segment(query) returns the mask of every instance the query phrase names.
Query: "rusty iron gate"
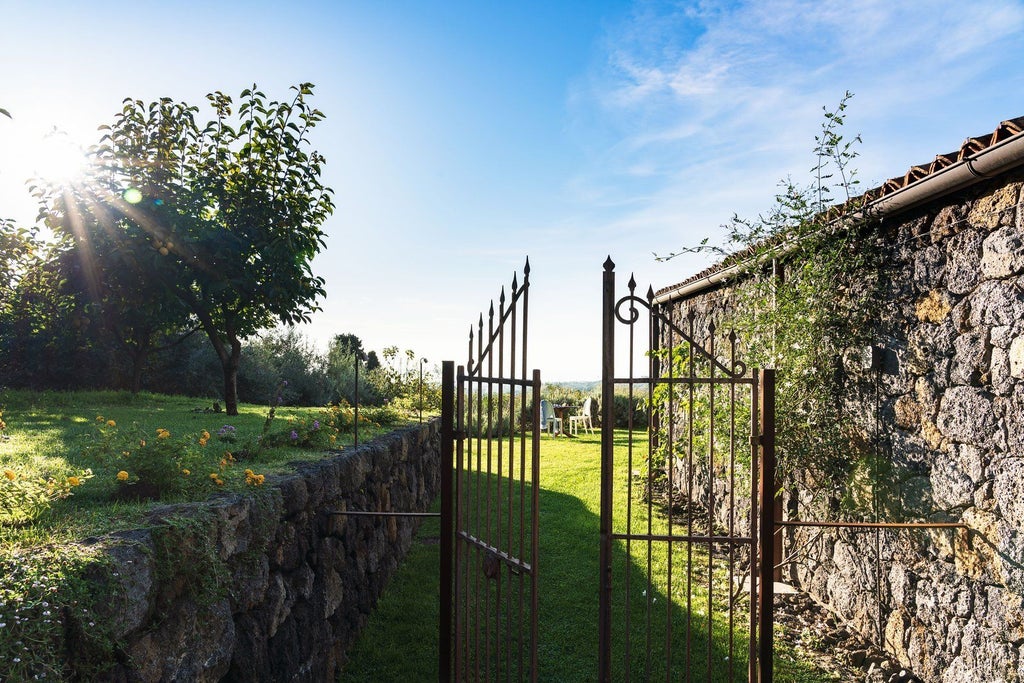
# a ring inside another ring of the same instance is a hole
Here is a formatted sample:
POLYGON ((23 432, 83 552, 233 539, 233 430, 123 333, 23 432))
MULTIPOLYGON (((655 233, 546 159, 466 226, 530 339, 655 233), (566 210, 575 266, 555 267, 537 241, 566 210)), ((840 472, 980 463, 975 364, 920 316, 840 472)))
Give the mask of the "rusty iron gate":
POLYGON ((451 480, 442 503, 442 543, 452 544, 442 548, 441 587, 441 680, 472 681, 511 680, 537 680, 537 589, 538 517, 541 378, 538 370, 527 371, 528 296, 530 267, 527 259, 521 286, 513 275, 510 300, 502 287, 496 311, 492 300, 485 325, 484 316, 470 330, 467 364, 455 370, 451 361, 443 365, 442 438, 451 467, 442 467, 451 480))
POLYGON ((603 303, 602 438, 600 547, 599 681, 772 681, 772 621, 774 534, 774 372, 750 370, 737 358, 737 337, 699 322, 693 313, 675 321, 648 290, 646 297, 638 296, 633 277, 624 296, 616 295, 614 264, 610 258, 604 263, 603 303), (616 418, 628 429, 616 434, 616 418), (617 332, 626 342, 617 348, 617 332))

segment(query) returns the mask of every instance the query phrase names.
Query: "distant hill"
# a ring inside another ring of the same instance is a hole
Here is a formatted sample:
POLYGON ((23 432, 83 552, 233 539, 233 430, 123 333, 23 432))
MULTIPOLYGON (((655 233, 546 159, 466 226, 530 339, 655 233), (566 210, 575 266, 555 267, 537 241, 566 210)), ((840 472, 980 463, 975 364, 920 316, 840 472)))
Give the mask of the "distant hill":
POLYGON ((585 393, 600 389, 601 383, 600 379, 595 381, 567 381, 547 382, 543 383, 548 386, 552 385, 556 385, 567 388, 584 392, 585 393))

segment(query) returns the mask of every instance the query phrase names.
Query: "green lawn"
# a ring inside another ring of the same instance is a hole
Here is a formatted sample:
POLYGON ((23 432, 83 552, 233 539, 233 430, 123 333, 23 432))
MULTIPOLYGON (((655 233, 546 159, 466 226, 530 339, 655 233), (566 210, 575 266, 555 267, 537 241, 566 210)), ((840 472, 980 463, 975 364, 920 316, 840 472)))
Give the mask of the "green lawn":
MULTIPOLYGON (((89 451, 104 431, 147 441, 147 449, 162 443, 157 431, 166 429, 170 436, 164 444, 188 439, 202 469, 190 474, 195 483, 168 500, 201 499, 218 490, 245 490, 245 468, 269 476, 290 471, 292 461, 323 458, 324 448, 298 448, 281 445, 265 448, 252 457, 220 465, 227 451, 237 453, 263 433, 269 406, 240 404, 238 417, 214 412, 209 399, 109 391, 41 392, 6 390, 0 392, 0 420, 7 425, 0 436, 0 474, 10 473, 0 484, 52 478, 61 481, 88 468, 94 475, 72 490, 73 496, 54 502, 50 510, 31 523, 11 523, 0 504, 0 554, 44 543, 67 542, 134 525, 153 502, 132 502, 129 496, 118 499, 118 471, 133 471, 133 455, 122 458, 120 448, 114 456, 100 457, 89 451), (207 478, 213 470, 223 474, 221 485, 214 484, 207 478), (200 447, 198 442, 205 431, 210 435, 200 447), (219 433, 226 424, 231 427, 222 439, 219 433)), ((323 413, 323 409, 280 406, 268 432, 287 435, 305 419, 308 426, 323 413)), ((360 441, 368 441, 375 435, 392 429, 361 420, 360 441)), ((338 448, 353 442, 353 433, 342 431, 332 445, 338 448)))
MULTIPOLYGON (((597 679, 600 437, 596 434, 568 440, 542 436, 541 463, 539 589, 539 681, 590 682, 597 679)), ((649 623, 652 634, 663 633, 665 620, 673 622, 672 680, 680 680, 684 669, 702 677, 708 661, 706 592, 695 594, 688 614, 685 596, 678 591, 685 585, 686 550, 679 543, 673 547, 673 602, 665 598, 665 575, 669 566, 666 551, 655 544, 651 554, 652 584, 647 586, 647 543, 632 543, 629 563, 624 545, 617 546, 615 562, 615 615, 618 625, 613 652, 614 680, 625 680, 624 662, 629 660, 633 680, 664 679, 664 636, 653 635, 650 660, 643 640, 649 623), (623 619, 627 579, 632 615, 631 656, 625 656, 623 619), (689 641, 689 665, 685 652, 689 641)), ((424 527, 410 555, 391 582, 354 649, 340 681, 436 681, 438 614, 438 525, 434 522, 424 527)), ((745 633, 740 628, 730 657, 725 616, 712 619, 712 642, 710 653, 715 680, 746 680, 745 633)), ((782 642, 776 646, 775 680, 805 683, 828 680, 828 675, 802 660, 782 642)), ((706 581, 707 555, 695 551, 691 559, 694 584, 706 581)), ((624 471, 615 515, 625 516, 624 471)), ((728 581, 718 560, 711 567, 718 584, 728 581)), ((737 620, 743 622, 747 600, 737 602, 737 620)), ((724 590, 718 590, 714 596, 716 606, 725 603, 724 590)), ((624 463, 623 442, 616 445, 618 463, 624 463)), ((651 526, 656 530, 664 527, 664 520, 655 515, 651 526)), ((645 506, 633 508, 634 519, 645 514, 645 506)))

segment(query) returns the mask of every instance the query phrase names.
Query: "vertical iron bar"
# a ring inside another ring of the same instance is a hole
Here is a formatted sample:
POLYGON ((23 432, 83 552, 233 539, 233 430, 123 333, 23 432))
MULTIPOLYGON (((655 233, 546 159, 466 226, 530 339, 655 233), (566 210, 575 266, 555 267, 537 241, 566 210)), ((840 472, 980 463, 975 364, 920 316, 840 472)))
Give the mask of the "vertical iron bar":
MULTIPOLYGON (((485 535, 481 533, 482 505, 480 488, 483 465, 483 426, 483 389, 481 364, 483 357, 483 318, 482 313, 479 318, 475 372, 477 387, 476 414, 476 466, 473 472, 473 485, 476 513, 472 533, 479 539, 485 535)), ((476 680, 481 680, 480 661, 481 641, 481 625, 480 605, 481 588, 480 571, 474 571, 473 608, 474 671, 476 680)), ((475 566, 481 567, 482 554, 479 546, 474 546, 475 566)))
POLYGON ((599 610, 598 620, 599 624, 598 680, 602 683, 611 683, 611 607, 612 585, 612 505, 614 450, 614 324, 615 282, 614 263, 609 256, 604 263, 603 281, 602 344, 601 462, 600 543, 599 610))
POLYGON ((358 448, 359 440, 359 371, 360 361, 358 354, 354 354, 355 377, 354 398, 354 446, 358 448))
MULTIPOLYGON (((714 535, 714 487, 715 467, 714 460, 715 438, 715 396, 716 384, 712 382, 709 386, 708 465, 708 489, 707 493, 708 507, 708 526, 707 531, 709 539, 714 535)), ((707 607, 707 670, 708 674, 712 671, 713 617, 714 613, 713 598, 714 589, 713 578, 713 543, 709 540, 707 547, 708 560, 707 607)), ((715 379, 715 335, 716 327, 712 322, 709 326, 709 339, 708 350, 710 359, 708 375, 710 379, 715 379)))
MULTIPOLYGON (((736 479, 735 475, 736 459, 736 388, 735 377, 731 377, 729 388, 730 422, 729 429, 729 518, 728 535, 730 539, 729 548, 728 591, 728 679, 733 681, 733 674, 735 654, 734 649, 734 632, 735 628, 734 609, 734 576, 735 554, 736 545, 733 539, 735 535, 735 491, 736 479)), ((731 329, 730 334, 731 349, 730 356, 730 371, 735 374, 736 366, 736 345, 737 337, 735 331, 731 329)))
POLYGON ((748 516, 751 541, 749 549, 749 606, 748 667, 748 681, 753 682, 757 680, 758 600, 758 582, 760 574, 759 563, 760 558, 758 540, 760 518, 758 514, 759 509, 760 471, 759 459, 760 447, 760 372, 754 369, 752 376, 749 444, 751 485, 750 494, 751 500, 748 516))
MULTIPOLYGON (((687 534, 693 536, 693 463, 695 436, 694 418, 695 414, 695 384, 691 381, 689 385, 688 419, 687 478, 687 534)), ((687 542, 687 626, 685 650, 685 665, 687 671, 691 670, 692 658, 692 638, 693 624, 692 615, 693 546, 692 542, 687 542)), ((695 324, 695 314, 692 309, 688 314, 688 334, 690 341, 687 345, 689 376, 692 381, 696 376, 693 347, 695 324)))
POLYGON ((761 434, 760 438, 761 462, 760 492, 761 512, 760 538, 761 550, 761 588, 759 604, 759 660, 760 683, 771 683, 773 676, 773 617, 775 546, 775 476, 776 472, 775 449, 775 370, 765 368, 761 373, 760 384, 761 434))
MULTIPOLYGON (((538 598, 539 556, 539 508, 540 474, 540 431, 534 430, 533 437, 531 470, 531 540, 530 557, 531 561, 530 584, 531 593, 530 614, 531 621, 530 628, 530 682, 536 682, 538 677, 538 660, 537 655, 538 633, 538 618, 539 602, 538 598)), ((535 389, 534 420, 538 421, 540 417, 540 406, 539 401, 541 382, 540 370, 534 370, 533 381, 535 389)))
MULTIPOLYGON (((492 419, 494 403, 493 387, 494 341, 494 307, 492 299, 488 316, 487 371, 486 429, 484 433, 486 440, 486 474, 484 492, 485 520, 484 533, 479 537, 486 539, 487 545, 495 546, 492 524, 492 491, 493 435, 494 424, 492 419)), ((491 665, 501 656, 498 644, 499 631, 491 632, 491 619, 492 593, 490 580, 484 582, 484 617, 483 621, 485 649, 485 680, 492 680, 491 665), (492 652, 492 640, 495 647, 492 652)))
MULTIPOLYGON (((455 434, 456 439, 455 504, 456 532, 465 531, 468 522, 468 512, 466 500, 466 491, 463 485, 464 479, 466 448, 466 420, 465 371, 463 366, 459 366, 457 370, 456 401, 456 412, 457 428, 455 434)), ((456 680, 463 680, 466 676, 465 664, 468 641, 465 637, 467 612, 465 611, 466 599, 466 580, 464 570, 468 562, 468 550, 464 542, 456 536, 455 541, 456 565, 454 572, 454 587, 455 603, 454 607, 455 673, 456 680)))
POLYGON ((453 548, 454 531, 453 518, 453 478, 452 474, 455 431, 454 365, 453 361, 442 361, 442 377, 441 460, 441 528, 440 551, 440 581, 439 594, 440 604, 439 627, 439 660, 438 681, 451 681, 452 630, 453 548))

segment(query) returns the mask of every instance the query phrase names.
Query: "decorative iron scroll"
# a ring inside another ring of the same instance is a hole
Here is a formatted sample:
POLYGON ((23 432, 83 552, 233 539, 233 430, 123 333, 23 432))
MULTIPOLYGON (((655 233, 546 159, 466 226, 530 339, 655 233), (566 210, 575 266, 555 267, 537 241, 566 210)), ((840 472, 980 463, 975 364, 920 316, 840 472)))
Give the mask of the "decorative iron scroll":
MULTIPOLYGON (((738 338, 735 332, 731 332, 728 338, 732 347, 730 357, 731 367, 725 365, 702 345, 692 337, 692 324, 690 333, 685 332, 680 328, 654 304, 654 290, 649 287, 646 299, 640 297, 635 294, 637 284, 632 274, 628 283, 629 293, 618 300, 615 305, 615 317, 622 323, 629 326, 633 325, 640 319, 640 313, 636 307, 636 303, 646 307, 650 314, 658 317, 660 322, 671 327, 675 333, 681 337, 683 341, 691 345, 697 353, 716 366, 730 377, 737 378, 745 376, 748 369, 744 363, 736 359, 736 346, 738 338), (629 303, 628 316, 622 314, 622 308, 629 303)), ((605 264, 606 271, 614 268, 614 264, 609 259, 605 264)), ((713 336, 716 328, 712 323, 709 329, 709 334, 713 336)), ((691 312, 690 317, 692 323, 693 316, 691 312)))

